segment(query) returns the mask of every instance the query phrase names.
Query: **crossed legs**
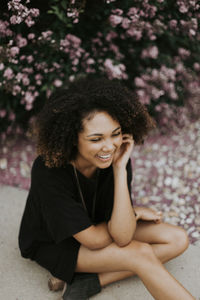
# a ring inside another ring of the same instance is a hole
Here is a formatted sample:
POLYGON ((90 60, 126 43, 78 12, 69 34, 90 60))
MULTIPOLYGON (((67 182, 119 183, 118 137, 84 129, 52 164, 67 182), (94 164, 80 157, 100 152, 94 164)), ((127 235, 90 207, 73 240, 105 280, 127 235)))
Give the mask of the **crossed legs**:
POLYGON ((146 222, 142 221, 139 222, 134 236, 134 240, 128 245, 120 248, 114 243, 105 248, 98 250, 90 250, 82 246, 80 248, 77 263, 76 272, 85 272, 98 273, 101 285, 104 286, 112 282, 120 280, 134 275, 138 275, 146 287, 154 298, 160 300, 189 300, 194 299, 188 291, 179 283, 176 280, 161 264, 181 254, 188 246, 188 239, 185 231, 178 227, 164 223, 158 224, 151 222, 146 222))

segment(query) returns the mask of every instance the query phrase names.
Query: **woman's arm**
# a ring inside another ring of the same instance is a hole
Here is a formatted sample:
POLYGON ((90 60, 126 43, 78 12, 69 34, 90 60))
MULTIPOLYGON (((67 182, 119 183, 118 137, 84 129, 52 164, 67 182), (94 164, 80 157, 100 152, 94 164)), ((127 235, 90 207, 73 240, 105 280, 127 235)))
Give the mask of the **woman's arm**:
POLYGON ((119 150, 116 154, 113 160, 114 186, 114 201, 112 213, 110 221, 108 223, 108 229, 111 236, 116 243, 118 245, 122 247, 130 243, 133 237, 136 227, 136 218, 132 207, 128 188, 127 177, 127 173, 126 166, 132 150, 133 148, 133 140, 130 135, 126 134, 127 135, 123 135, 123 141, 121 146, 119 150))
POLYGON ((101 223, 95 226, 93 225, 86 229, 72 236, 83 245, 91 250, 95 250, 99 249, 104 248, 111 244, 113 241, 108 231, 108 228, 107 223, 103 222, 105 223, 101 223))

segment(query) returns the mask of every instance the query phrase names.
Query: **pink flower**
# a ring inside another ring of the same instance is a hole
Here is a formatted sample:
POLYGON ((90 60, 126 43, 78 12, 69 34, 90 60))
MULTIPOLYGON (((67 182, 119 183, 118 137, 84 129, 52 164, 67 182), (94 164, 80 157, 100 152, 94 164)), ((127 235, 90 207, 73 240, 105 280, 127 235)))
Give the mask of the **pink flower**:
POLYGON ((25 107, 27 111, 30 111, 33 107, 32 103, 28 103, 28 105, 27 103, 25 107))
POLYGON ((4 21, 0 20, 0 36, 4 37, 8 36, 12 36, 12 31, 7 27, 9 27, 9 23, 6 21, 4 21))
POLYGON ((134 81, 136 86, 139 87, 145 87, 146 84, 145 83, 143 79, 138 77, 136 77, 134 81))
POLYGON ((21 34, 18 34, 16 37, 17 46, 20 48, 25 47, 27 44, 27 39, 22 37, 21 34))
POLYGON ((69 77, 69 81, 72 82, 74 81, 75 77, 76 76, 72 75, 69 77))
POLYGON ((70 43, 66 38, 65 39, 61 39, 60 42, 60 46, 63 47, 69 47, 70 43))
POLYGON ((159 105, 156 105, 155 108, 156 111, 160 112, 162 109, 163 108, 159 105))
POLYGON ((9 67, 4 71, 4 72, 3 76, 7 78, 9 80, 11 80, 14 76, 13 70, 9 67))
POLYGON ((30 68, 27 67, 25 68, 24 68, 21 70, 25 73, 32 74, 34 72, 33 68, 29 67, 30 68))
POLYGON ((115 27, 122 22, 123 18, 120 16, 114 15, 110 15, 109 20, 112 27, 115 27))
POLYGON ((106 41, 110 42, 111 40, 117 37, 117 33, 113 31, 110 31, 106 36, 106 41))
POLYGON ((10 53, 12 57, 13 55, 13 57, 17 55, 17 53, 18 55, 20 50, 19 47, 13 47, 11 48, 10 49, 10 53))
POLYGON ((35 80, 42 80, 43 78, 44 77, 40 74, 36 74, 35 76, 35 80))
POLYGON ((50 30, 46 31, 41 33, 43 38, 47 40, 50 40, 51 39, 51 35, 54 33, 50 30))
POLYGON ((153 99, 159 99, 160 97, 161 96, 165 94, 166 93, 162 90, 157 89, 156 87, 152 87, 151 92, 151 96, 152 94, 153 99))
POLYGON ((161 70, 161 73, 165 75, 168 79, 168 80, 175 81, 176 79, 176 71, 174 69, 170 68, 168 68, 164 65, 163 65, 160 70, 161 70))
POLYGON ((150 103, 150 96, 143 90, 139 90, 138 89, 137 94, 141 103, 145 105, 151 104, 150 103))
POLYGON ((185 69, 183 64, 184 63, 180 62, 176 65, 176 70, 179 74, 180 73, 184 72, 185 69))
POLYGON ((12 91, 12 95, 14 95, 14 96, 20 93, 21 91, 21 87, 18 85, 14 85, 12 91))
POLYGON ((4 67, 5 67, 3 63, 0 63, 0 71, 4 69, 4 67))
POLYGON ((138 8, 134 7, 131 7, 129 10, 127 15, 129 16, 136 15, 138 12, 138 8))
POLYGON ((16 78, 17 82, 21 82, 22 78, 23 78, 23 74, 19 72, 18 74, 17 72, 16 78))
POLYGON ((23 20, 22 17, 14 15, 12 17, 11 15, 10 22, 10 23, 16 25, 16 24, 20 24, 23 20))
MULTIPOLYGON (((74 23, 78 23, 79 21, 79 13, 78 9, 73 7, 74 8, 70 7, 72 8, 68 8, 67 12, 67 16, 70 18, 72 18, 73 22, 74 23)), ((71 3, 72 5, 72 0, 71 3)))
POLYGON ((28 63, 32 63, 34 59, 32 55, 28 55, 30 56, 27 56, 27 61, 28 63))
POLYGON ((173 20, 175 19, 171 20, 170 19, 169 26, 171 29, 177 28, 176 27, 178 22, 176 21, 178 20, 173 20))
POLYGON ((56 62, 52 62, 54 63, 52 64, 56 69, 60 69, 61 67, 61 65, 56 62))
POLYGON ((30 14, 31 12, 32 17, 38 17, 40 13, 39 9, 35 8, 31 8, 33 9, 30 9, 30 14))
POLYGON ((49 98, 51 96, 52 92, 51 90, 47 89, 46 92, 46 97, 49 98))
POLYGON ((190 35, 195 36, 196 35, 196 31, 194 29, 190 29, 189 31, 190 35))
POLYGON ((80 59, 76 58, 72 61, 72 65, 78 65, 79 61, 79 60, 80 59))
POLYGON ((132 27, 129 28, 126 32, 127 35, 131 37, 134 37, 136 41, 137 40, 140 40, 142 37, 142 31, 138 29, 137 29, 132 26, 132 27))
POLYGON ((30 81, 27 75, 25 74, 23 74, 22 81, 22 82, 24 86, 28 86, 30 83, 30 81))
POLYGON ((111 79, 115 78, 120 79, 127 79, 128 77, 129 76, 125 73, 126 69, 125 65, 122 64, 114 65, 112 60, 110 59, 106 59, 104 63, 104 66, 107 74, 110 80, 111 79))
POLYGON ((112 14, 114 14, 119 16, 123 14, 123 10, 121 9, 120 9, 116 8, 118 9, 113 9, 111 10, 112 14))
POLYGON ((99 45, 97 46, 102 46, 103 44, 101 40, 99 39, 101 38, 93 38, 92 41, 93 43, 99 45))
POLYGON ((73 46, 78 47, 79 47, 81 43, 81 39, 76 36, 71 34, 67 34, 66 37, 67 39, 73 43, 73 46))
POLYGON ((191 53, 190 51, 184 48, 180 48, 179 47, 178 52, 182 59, 185 59, 189 57, 191 53))
POLYGON ((33 94, 31 92, 27 91, 25 94, 25 95, 24 99, 27 104, 32 104, 35 98, 33 94))
POLYGON ((29 27, 33 26, 35 23, 35 22, 32 18, 31 16, 28 16, 25 20, 26 25, 29 27))
POLYGON ((196 71, 200 71, 200 64, 196 62, 196 64, 195 62, 193 66, 196 71))
POLYGON ((158 52, 159 54, 157 46, 153 46, 148 49, 149 53, 149 57, 154 58, 152 59, 156 59, 158 56, 158 52))
POLYGON ((182 13, 187 13, 188 11, 188 7, 186 7, 186 6, 183 2, 179 8, 179 11, 182 13))
POLYGON ((27 56, 23 55, 19 57, 21 58, 20 59, 21 61, 25 59, 26 57, 27 56))
POLYGON ((10 121, 14 121, 16 117, 16 115, 12 112, 10 112, 9 115, 9 117, 8 117, 10 121))
POLYGON ((29 40, 31 40, 35 38, 35 34, 33 33, 29 33, 31 34, 27 34, 29 35, 27 36, 29 40))
POLYGON ((0 110, 0 118, 4 118, 6 115, 6 110, 4 109, 2 110, 0 110))
POLYGON ((129 28, 131 22, 130 19, 127 18, 123 18, 122 22, 122 26, 121 24, 122 28, 126 29, 129 28))
POLYGON ((62 86, 63 82, 61 80, 57 79, 56 80, 55 79, 53 83, 54 85, 54 86, 58 87, 62 86))
POLYGON ((77 19, 76 17, 73 21, 74 24, 77 24, 79 21, 78 17, 77 19))
POLYGON ((89 66, 90 65, 95 63, 94 59, 90 58, 89 59, 88 58, 86 62, 89 66))
POLYGON ((35 86, 31 85, 28 87, 29 92, 30 91, 33 91, 37 88, 35 86))
POLYGON ((159 54, 157 46, 153 46, 151 47, 150 47, 146 49, 143 50, 141 56, 143 58, 149 58, 156 59, 158 56, 158 52, 159 54))

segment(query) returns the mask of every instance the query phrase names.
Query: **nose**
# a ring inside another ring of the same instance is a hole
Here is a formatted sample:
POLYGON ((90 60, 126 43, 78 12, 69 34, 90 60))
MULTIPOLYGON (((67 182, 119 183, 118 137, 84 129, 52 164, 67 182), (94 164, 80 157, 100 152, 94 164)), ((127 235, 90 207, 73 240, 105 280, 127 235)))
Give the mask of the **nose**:
POLYGON ((115 148, 115 147, 112 141, 110 140, 106 140, 103 145, 102 150, 102 151, 106 152, 110 152, 109 153, 113 151, 115 148))

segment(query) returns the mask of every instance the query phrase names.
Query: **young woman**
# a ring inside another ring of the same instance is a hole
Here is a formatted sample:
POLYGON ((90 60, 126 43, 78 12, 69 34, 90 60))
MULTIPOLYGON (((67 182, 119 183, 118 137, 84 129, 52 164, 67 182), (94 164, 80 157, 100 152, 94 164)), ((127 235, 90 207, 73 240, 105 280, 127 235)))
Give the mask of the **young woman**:
POLYGON ((131 186, 132 174, 130 158, 134 145, 142 143, 149 130, 153 127, 154 123, 143 106, 139 103, 132 93, 117 82, 109 81, 105 79, 81 79, 66 89, 61 90, 48 100, 38 117, 35 126, 35 131, 37 138, 38 156, 34 162, 32 169, 31 186, 21 224, 19 236, 19 244, 22 256, 34 260, 49 271, 58 279, 67 283, 64 288, 62 299, 67 300, 84 300, 100 291, 103 286, 134 275, 138 275, 154 298, 160 300, 191 300, 195 298, 164 268, 163 263, 181 254, 188 246, 188 239, 184 230, 176 226, 161 223, 162 213, 149 208, 139 207, 133 207, 131 199, 131 186))

